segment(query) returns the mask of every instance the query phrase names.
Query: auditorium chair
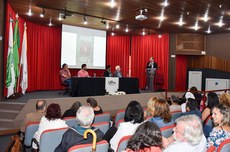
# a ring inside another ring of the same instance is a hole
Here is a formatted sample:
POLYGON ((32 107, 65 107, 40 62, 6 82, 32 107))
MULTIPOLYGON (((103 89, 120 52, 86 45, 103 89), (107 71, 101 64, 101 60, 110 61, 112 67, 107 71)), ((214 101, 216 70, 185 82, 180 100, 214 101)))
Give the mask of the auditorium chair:
POLYGON ((69 127, 64 127, 66 128, 52 129, 46 130, 42 132, 40 139, 39 148, 40 152, 53 152, 55 149, 61 142, 63 134, 65 133, 68 128, 69 127))
POLYGON ((62 95, 60 94, 66 95, 64 94, 70 93, 70 88, 67 83, 62 82, 61 77, 60 78, 60 85, 61 85, 63 90, 65 90, 65 92, 63 93, 60 92, 57 94, 62 95))
POLYGON ((104 134, 108 131, 109 127, 109 123, 107 122, 100 122, 92 124, 92 126, 100 129, 104 134))
POLYGON ((205 126, 206 125, 213 126, 213 124, 212 117, 210 116, 205 120, 204 125, 205 126))
POLYGON ((230 137, 229 139, 225 139, 227 140, 222 141, 217 150, 217 152, 230 152, 230 137))
POLYGON ((168 126, 167 126, 160 128, 161 131, 163 136, 166 138, 170 137, 173 133, 173 129, 175 126, 175 124, 172 125, 168 126))
POLYGON ((125 114, 125 110, 123 109, 119 110, 118 110, 116 114, 114 122, 116 126, 118 122, 118 121, 122 119, 124 119, 125 114))
MULTIPOLYGON (((91 143, 89 144, 82 144, 73 146, 69 148, 68 152, 88 152, 92 151, 92 145, 91 143)), ((96 147, 96 151, 99 152, 108 152, 109 147, 109 143, 105 140, 101 140, 103 141, 97 142, 96 147)))
POLYGON ((39 127, 39 123, 41 122, 28 122, 30 123, 26 124, 25 133, 24 142, 24 146, 27 147, 31 147, 32 145, 32 139, 34 135, 37 131, 39 127))
POLYGON ((215 146, 210 146, 207 150, 206 152, 215 152, 216 150, 215 146))
POLYGON ((105 113, 95 115, 94 122, 92 123, 104 122, 108 122, 109 124, 110 120, 110 113, 108 112, 103 112, 105 113))
POLYGON ((174 121, 181 116, 182 112, 183 111, 172 111, 174 112, 170 112, 172 116, 173 121, 174 121))
POLYGON ((67 117, 63 118, 63 119, 68 126, 70 127, 77 126, 77 124, 76 117, 67 117))
POLYGON ((115 127, 118 128, 121 123, 124 122, 124 119, 122 119, 118 121, 116 125, 115 123, 115 127))
POLYGON ((127 135, 129 136, 125 136, 121 138, 118 144, 116 152, 121 152, 126 149, 126 148, 128 144, 128 142, 132 136, 133 135, 127 135))

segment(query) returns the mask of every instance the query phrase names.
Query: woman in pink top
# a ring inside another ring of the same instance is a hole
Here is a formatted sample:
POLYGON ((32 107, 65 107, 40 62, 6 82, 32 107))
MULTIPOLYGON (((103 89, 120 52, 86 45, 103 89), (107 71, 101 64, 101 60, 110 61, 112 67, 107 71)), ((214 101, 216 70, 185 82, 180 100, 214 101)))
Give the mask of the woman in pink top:
POLYGON ((153 123, 147 121, 139 126, 137 129, 135 133, 131 138, 128 143, 126 150, 122 152, 162 152, 161 147, 162 149, 162 135, 160 129, 153 123))
POLYGON ((89 77, 89 75, 87 71, 86 72, 87 68, 87 65, 86 64, 82 64, 81 69, 78 73, 78 77, 89 77))

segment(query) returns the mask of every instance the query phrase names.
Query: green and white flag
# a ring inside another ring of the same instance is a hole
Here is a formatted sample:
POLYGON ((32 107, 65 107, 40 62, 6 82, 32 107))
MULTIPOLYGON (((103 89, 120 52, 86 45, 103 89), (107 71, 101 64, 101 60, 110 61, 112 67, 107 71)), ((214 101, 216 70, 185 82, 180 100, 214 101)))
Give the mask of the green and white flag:
POLYGON ((14 87, 16 84, 15 77, 14 64, 13 59, 14 61, 13 54, 13 31, 12 24, 13 20, 10 18, 9 35, 8 48, 7 59, 6 76, 6 87, 8 88, 7 97, 7 98, 13 94, 14 94, 14 87))

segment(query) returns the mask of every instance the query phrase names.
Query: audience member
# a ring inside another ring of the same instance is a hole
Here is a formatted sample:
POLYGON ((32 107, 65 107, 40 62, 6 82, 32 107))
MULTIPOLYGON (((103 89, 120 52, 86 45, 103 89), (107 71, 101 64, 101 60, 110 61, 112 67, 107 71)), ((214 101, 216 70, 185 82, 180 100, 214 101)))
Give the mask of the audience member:
POLYGON ((156 97, 151 97, 148 102, 147 105, 147 109, 144 113, 144 117, 147 118, 145 117, 153 116, 154 112, 154 105, 157 99, 156 97))
POLYGON ((190 88, 190 92, 193 93, 194 96, 197 103, 197 107, 199 111, 200 109, 200 105, 202 97, 201 93, 199 93, 197 87, 194 86, 190 88))
POLYGON ((208 138, 207 139, 207 148, 208 148, 213 145, 213 147, 214 145, 217 149, 223 140, 228 139, 230 138, 230 109, 226 105, 220 104, 213 107, 212 114, 213 122, 215 126, 212 130, 208 138))
POLYGON ((86 64, 82 64, 81 69, 82 70, 78 71, 78 77, 89 77, 89 75, 87 71, 86 72, 87 68, 87 65, 86 64))
POLYGON ((25 126, 30 122, 39 122, 41 119, 45 114, 45 109, 46 111, 47 104, 45 100, 38 100, 36 104, 36 112, 34 112, 28 113, 24 119, 23 123, 21 125, 20 131, 23 132, 25 132, 25 126))
POLYGON ((115 68, 115 71, 113 75, 115 77, 122 77, 121 69, 119 65, 118 64, 115 68))
POLYGON ((195 99, 189 98, 187 103, 186 104, 186 108, 187 112, 182 113, 182 116, 186 115, 190 115, 194 114, 198 116, 200 119, 201 117, 201 113, 197 108, 197 103, 195 99))
MULTIPOLYGON (((50 129, 55 129, 59 128, 68 127, 65 123, 66 122, 61 119, 61 112, 60 105, 58 104, 53 103, 48 106, 45 116, 42 117, 40 122, 38 130, 34 135, 35 140, 39 143, 40 139, 40 137, 43 131, 50 129)), ((35 144, 35 142, 34 141, 32 145, 33 149, 37 149, 38 147, 36 146, 39 146, 35 144)))
POLYGON ((93 108, 95 116, 96 114, 100 114, 104 112, 103 111, 101 107, 99 105, 98 107, 97 101, 93 98, 88 98, 87 100, 87 104, 93 108))
POLYGON ((214 92, 209 92, 207 96, 207 105, 205 109, 203 110, 202 115, 202 120, 205 121, 211 114, 211 110, 212 110, 214 106, 219 104, 219 99, 216 93, 214 92))
POLYGON ((206 152, 206 144, 207 144, 205 136, 203 134, 202 124, 200 118, 195 115, 186 115, 188 116, 183 116, 176 119, 176 126, 173 131, 174 131, 173 135, 167 139, 163 137, 163 145, 165 148, 164 152, 206 152))
POLYGON ((154 123, 160 128, 166 126, 172 125, 174 123, 172 119, 171 120, 171 116, 170 112, 169 107, 166 100, 164 99, 157 99, 155 102, 153 110, 153 114, 152 115, 153 117, 148 120, 153 123, 154 123))
POLYGON ((103 75, 105 77, 112 77, 111 66, 109 65, 107 65, 103 75))
POLYGON ((90 134, 88 134, 87 139, 84 139, 83 136, 84 132, 88 129, 92 129, 96 133, 97 137, 97 142, 102 140, 103 136, 104 136, 103 132, 99 129, 91 126, 92 123, 94 119, 94 113, 92 108, 88 106, 81 106, 78 110, 76 115, 76 119, 78 123, 79 124, 75 127, 69 128, 64 134, 62 138, 61 142, 55 150, 55 152, 67 152, 69 148, 75 145, 83 144, 87 144, 92 143, 93 139, 93 136, 90 134))
POLYGON ((60 71, 60 75, 62 82, 62 83, 67 84, 70 88, 72 85, 71 74, 68 68, 68 66, 65 62, 62 66, 62 69, 60 71))
POLYGON ((230 107, 230 95, 226 93, 224 93, 220 95, 219 99, 221 104, 223 104, 229 107, 230 107))
POLYGON ((179 98, 174 95, 171 95, 171 102, 172 104, 168 107, 170 108, 170 112, 177 111, 181 111, 181 106, 179 104, 179 98))
POLYGON ((186 112, 186 104, 188 100, 188 98, 196 99, 195 98, 195 97, 191 92, 187 92, 185 95, 185 100, 186 98, 185 104, 184 102, 181 106, 181 110, 182 112, 186 112))
POLYGON ((62 119, 66 117, 76 117, 76 113, 78 110, 82 105, 79 101, 75 102, 70 108, 71 109, 66 110, 62 117, 62 119))
POLYGON ((120 124, 117 131, 110 141, 111 148, 116 151, 118 144, 121 138, 128 135, 133 135, 135 132, 137 128, 144 120, 143 108, 141 106, 137 101, 131 101, 128 105, 126 109, 124 118, 124 122, 120 124))
POLYGON ((135 133, 131 138, 128 143, 127 148, 124 152, 161 152, 162 144, 162 135, 160 130, 154 123, 148 122, 144 122, 144 123, 140 125, 137 129, 135 133))

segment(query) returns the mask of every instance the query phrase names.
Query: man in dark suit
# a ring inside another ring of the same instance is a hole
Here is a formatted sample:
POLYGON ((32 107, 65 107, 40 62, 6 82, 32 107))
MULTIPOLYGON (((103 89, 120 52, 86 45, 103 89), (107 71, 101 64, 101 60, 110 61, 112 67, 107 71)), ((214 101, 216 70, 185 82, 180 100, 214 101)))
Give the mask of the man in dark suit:
POLYGON ((156 74, 156 69, 157 71, 158 66, 156 62, 154 62, 154 58, 152 57, 150 57, 150 59, 146 66, 146 90, 150 91, 154 91, 154 78, 156 74))
POLYGON ((107 64, 106 69, 104 72, 103 76, 106 77, 112 77, 111 67, 112 66, 108 65, 107 64))

